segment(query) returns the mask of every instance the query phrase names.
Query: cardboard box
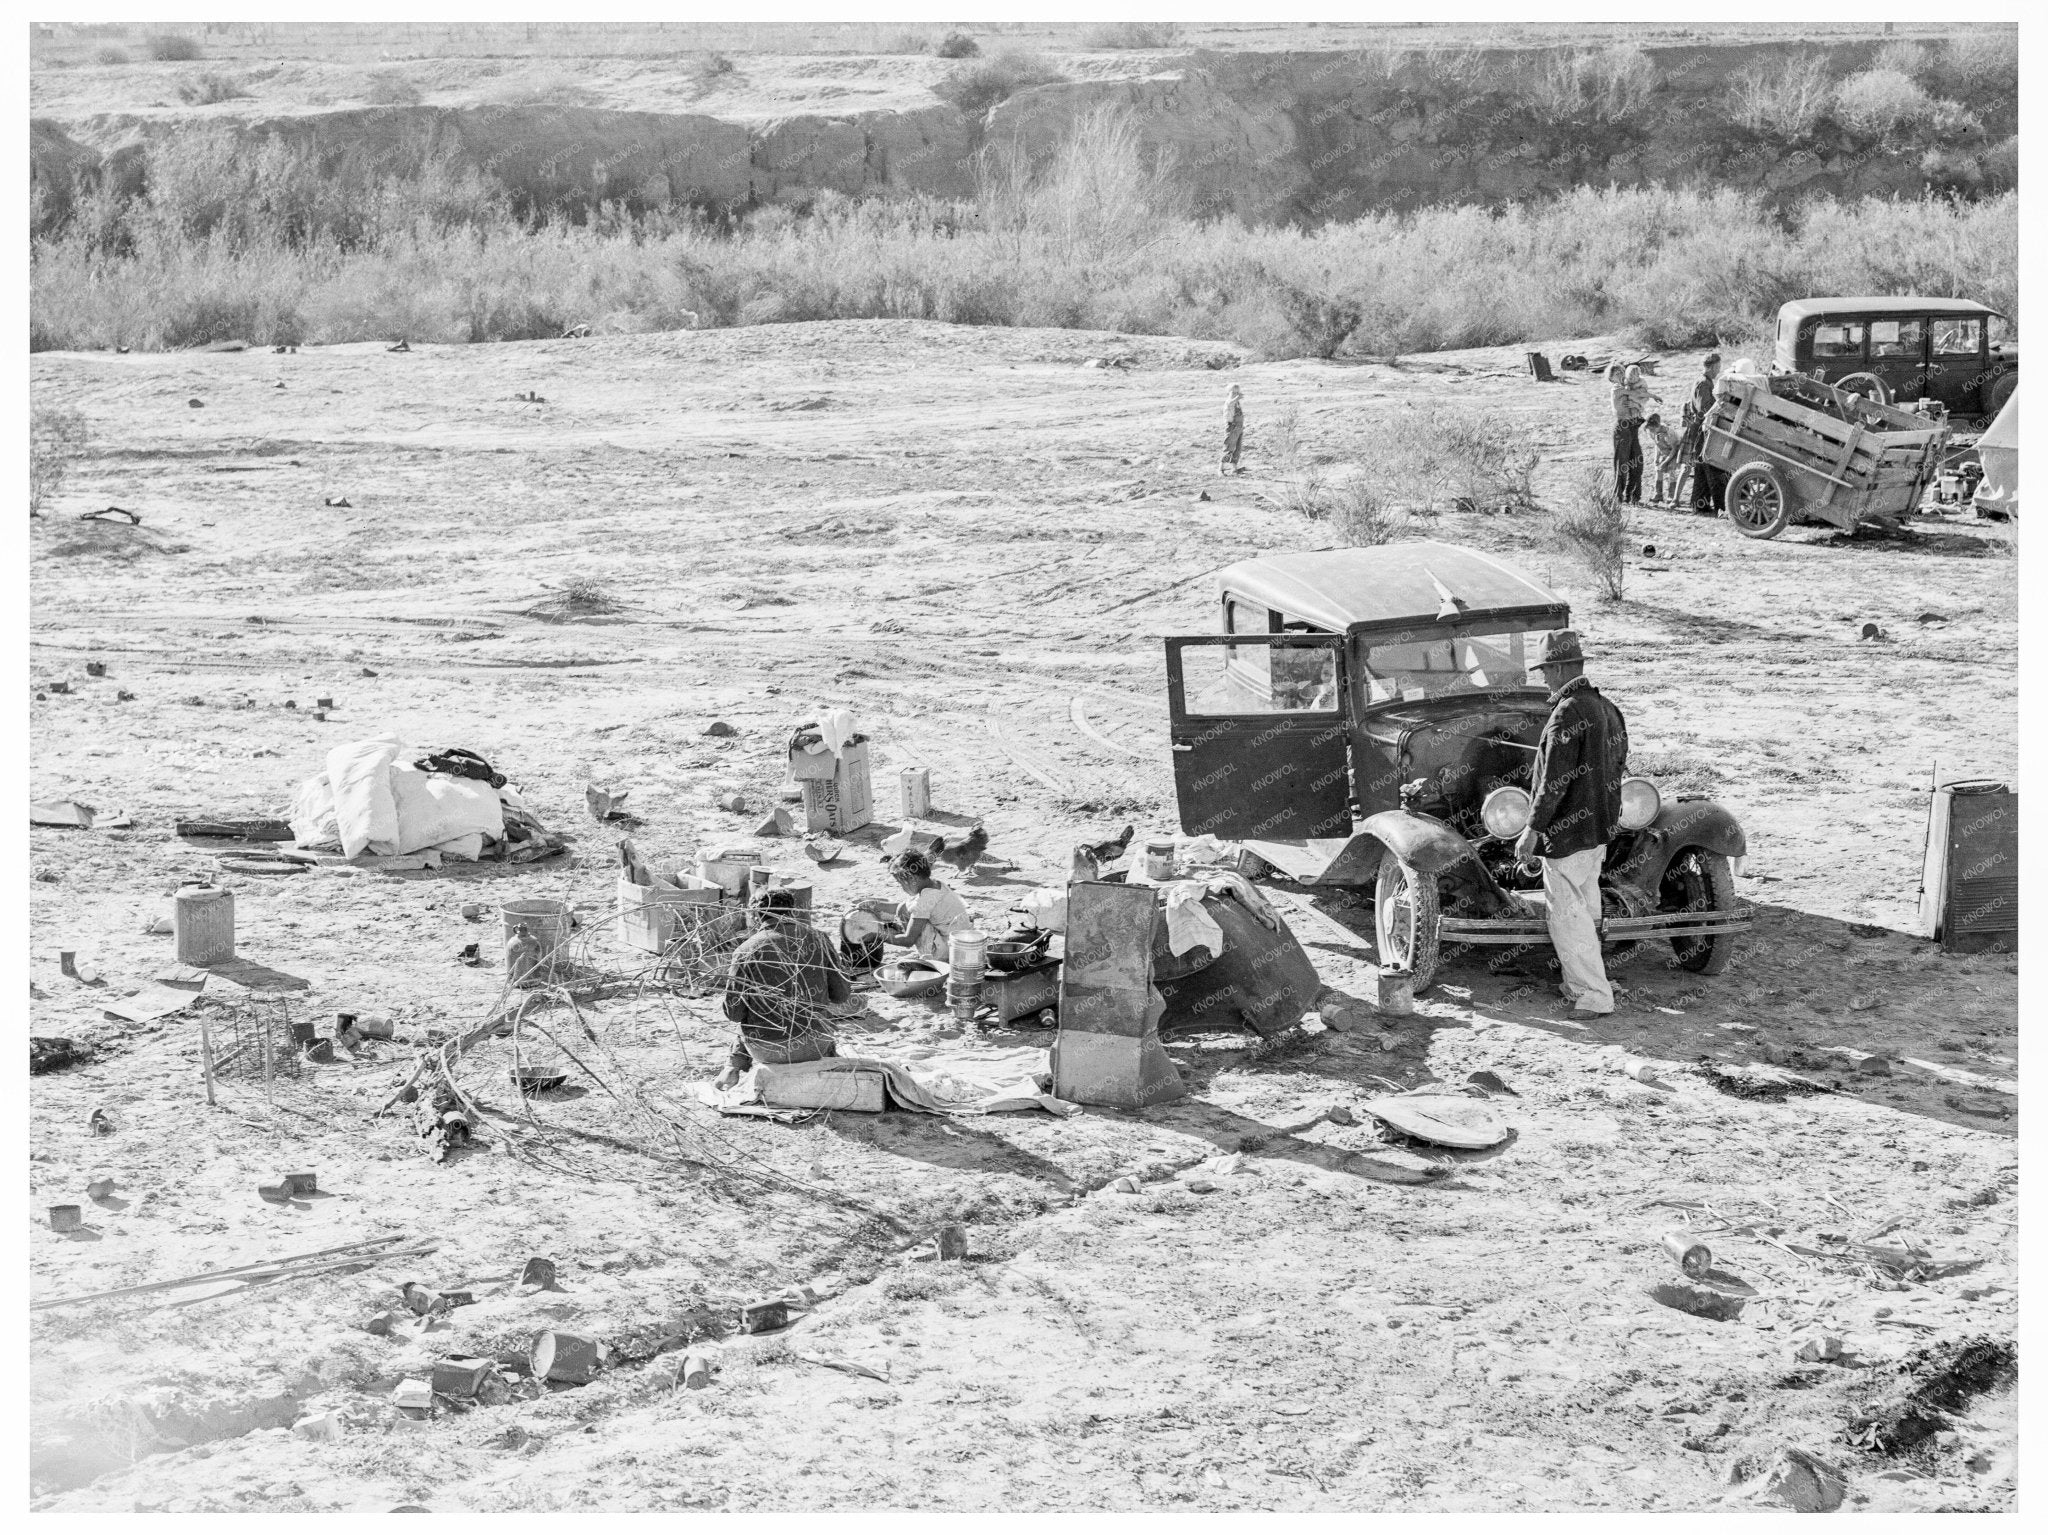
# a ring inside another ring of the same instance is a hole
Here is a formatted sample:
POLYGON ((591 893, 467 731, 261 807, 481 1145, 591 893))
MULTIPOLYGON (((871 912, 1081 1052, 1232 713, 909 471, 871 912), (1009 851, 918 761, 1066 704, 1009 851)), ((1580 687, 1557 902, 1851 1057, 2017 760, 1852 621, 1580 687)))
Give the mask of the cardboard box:
POLYGON ((618 933, 622 942, 651 953, 662 953, 674 939, 683 923, 703 914, 690 914, 687 909, 709 906, 715 915, 722 892, 716 883, 685 875, 686 884, 675 888, 641 886, 621 878, 616 886, 618 933))
MULTIPOLYGON (((869 758, 866 743, 851 744, 837 762, 836 771, 824 778, 799 778, 803 791, 807 831, 846 834, 870 824, 873 819, 872 790, 869 758)), ((832 761, 828 754, 820 754, 826 762, 832 761)))

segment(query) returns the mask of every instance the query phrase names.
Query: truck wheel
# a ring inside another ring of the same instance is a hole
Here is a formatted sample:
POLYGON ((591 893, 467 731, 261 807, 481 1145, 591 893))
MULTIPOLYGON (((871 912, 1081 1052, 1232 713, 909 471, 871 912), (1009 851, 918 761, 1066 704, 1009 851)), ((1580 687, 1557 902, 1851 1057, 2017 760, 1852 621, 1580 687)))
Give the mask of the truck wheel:
MULTIPOLYGON (((1687 850, 1669 865, 1660 883, 1660 913, 1687 911, 1733 912, 1736 908, 1733 874, 1728 857, 1696 848, 1687 850)), ((1670 939, 1676 963, 1684 970, 1703 975, 1719 975, 1726 970, 1732 958, 1737 934, 1723 933, 1670 939)))
POLYGON ((1412 973, 1412 989, 1419 994, 1432 983, 1439 960, 1439 895, 1434 877, 1424 875, 1390 855, 1380 861, 1375 890, 1375 934, 1380 965, 1404 967, 1412 973))
POLYGON ((1724 503, 1729 519, 1743 536, 1761 539, 1775 537, 1789 523, 1791 507, 1789 494, 1782 478, 1774 467, 1762 462, 1751 462, 1740 467, 1731 476, 1724 490, 1724 503))
POLYGON ((1984 411, 1987 418, 1994 418, 2007 404, 2017 387, 2017 372, 2009 372, 1994 379, 1983 391, 1984 411))
POLYGON ((1834 381, 1834 387, 1841 392, 1857 395, 1883 405, 1892 404, 1891 396, 1882 380, 1875 374, 1868 372, 1856 372, 1834 381))

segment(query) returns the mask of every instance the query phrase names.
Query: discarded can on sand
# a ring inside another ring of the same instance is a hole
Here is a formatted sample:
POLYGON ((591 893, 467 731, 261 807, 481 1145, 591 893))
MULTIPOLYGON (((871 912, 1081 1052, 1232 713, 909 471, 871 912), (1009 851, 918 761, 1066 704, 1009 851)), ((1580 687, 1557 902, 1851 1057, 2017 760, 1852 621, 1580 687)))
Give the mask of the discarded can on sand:
POLYGON ((1414 1012, 1413 972, 1403 969, 1380 967, 1377 976, 1376 1006, 1381 1012, 1398 1015, 1408 1015, 1414 1012))
POLYGON ((179 889, 174 898, 173 924, 178 962, 185 965, 202 966, 234 958, 234 902, 232 892, 210 886, 192 886, 179 889))
POLYGON ((1689 1278, 1698 1279, 1705 1277, 1713 1267, 1710 1248, 1687 1233, 1673 1232, 1665 1234, 1663 1241, 1666 1249, 1689 1278))
POLYGON ((1175 873, 1175 842, 1169 837, 1147 839, 1144 848, 1144 869, 1147 878, 1162 882, 1171 880, 1175 873))
POLYGON ((682 1367, 681 1382, 687 1388, 693 1390, 705 1389, 711 1385, 713 1368, 710 1360, 702 1353, 692 1352, 685 1355, 682 1367))
POLYGON ((51 1229, 58 1232, 73 1232, 81 1229, 83 1223, 81 1206, 67 1204, 49 1207, 49 1224, 51 1229))
POLYGON ((778 1299, 760 1301, 743 1306, 741 1332, 748 1334, 768 1333, 778 1331, 787 1326, 789 1321, 787 1302, 778 1299))
POLYGON ((956 1224, 950 1224, 940 1228, 937 1237, 938 1256, 942 1260, 961 1260, 967 1256, 968 1242, 964 1227, 956 1224))

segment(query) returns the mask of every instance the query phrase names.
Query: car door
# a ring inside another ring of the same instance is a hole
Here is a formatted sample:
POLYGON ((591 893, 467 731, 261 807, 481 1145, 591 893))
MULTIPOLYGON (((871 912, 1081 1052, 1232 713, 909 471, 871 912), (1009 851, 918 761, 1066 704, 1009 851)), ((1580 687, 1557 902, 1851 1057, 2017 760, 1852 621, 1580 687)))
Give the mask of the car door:
POLYGON ((1938 400, 1951 411, 1960 414, 1980 413, 1983 407, 1976 388, 1987 366, 1986 324, 1982 315, 1942 315, 1933 317, 1930 328, 1929 361, 1925 395, 1938 400))
POLYGON ((1233 839, 1287 840, 1346 836, 1351 830, 1344 636, 1281 633, 1178 637, 1165 640, 1175 780, 1182 830, 1233 839))
POLYGON ((1909 403, 1923 396, 1926 378, 1927 319, 1918 315, 1889 315, 1869 319, 1869 371, 1880 379, 1893 400, 1909 403))

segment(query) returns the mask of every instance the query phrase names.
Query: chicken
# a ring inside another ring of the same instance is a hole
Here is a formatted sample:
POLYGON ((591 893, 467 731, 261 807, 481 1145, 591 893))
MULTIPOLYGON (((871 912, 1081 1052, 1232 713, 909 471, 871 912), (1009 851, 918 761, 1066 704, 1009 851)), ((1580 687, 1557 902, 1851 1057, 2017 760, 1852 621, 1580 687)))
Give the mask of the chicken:
POLYGON ((932 857, 950 864, 965 872, 972 870, 989 847, 989 836, 983 824, 977 822, 964 837, 952 840, 939 838, 930 852, 932 857))
POLYGON ((1094 843, 1076 844, 1077 866, 1079 861, 1078 855, 1085 854, 1098 867, 1115 862, 1126 852, 1135 834, 1135 824, 1127 824, 1116 837, 1094 843))

